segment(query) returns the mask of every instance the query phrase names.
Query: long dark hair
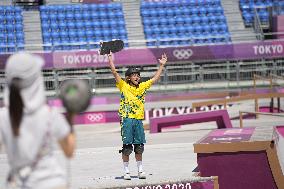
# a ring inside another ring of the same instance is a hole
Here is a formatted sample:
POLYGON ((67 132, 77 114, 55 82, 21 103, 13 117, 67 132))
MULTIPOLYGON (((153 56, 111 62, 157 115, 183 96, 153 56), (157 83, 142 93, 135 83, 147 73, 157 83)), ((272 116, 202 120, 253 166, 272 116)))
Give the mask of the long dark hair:
POLYGON ((10 93, 9 98, 9 115, 10 117, 13 134, 15 136, 19 136, 19 132, 20 124, 22 120, 23 112, 24 105, 23 100, 20 93, 20 81, 22 81, 18 78, 13 78, 15 79, 12 79, 11 83, 9 86, 10 93))

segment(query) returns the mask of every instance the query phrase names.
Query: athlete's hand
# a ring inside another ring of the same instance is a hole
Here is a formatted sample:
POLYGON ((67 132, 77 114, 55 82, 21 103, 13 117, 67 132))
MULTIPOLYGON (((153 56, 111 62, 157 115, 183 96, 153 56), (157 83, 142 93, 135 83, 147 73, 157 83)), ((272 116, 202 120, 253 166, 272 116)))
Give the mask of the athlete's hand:
POLYGON ((110 54, 107 55, 109 60, 109 61, 113 61, 113 55, 111 51, 110 54))
POLYGON ((167 60, 167 57, 165 52, 164 55, 163 53, 161 59, 158 59, 160 64, 164 66, 166 64, 167 60))

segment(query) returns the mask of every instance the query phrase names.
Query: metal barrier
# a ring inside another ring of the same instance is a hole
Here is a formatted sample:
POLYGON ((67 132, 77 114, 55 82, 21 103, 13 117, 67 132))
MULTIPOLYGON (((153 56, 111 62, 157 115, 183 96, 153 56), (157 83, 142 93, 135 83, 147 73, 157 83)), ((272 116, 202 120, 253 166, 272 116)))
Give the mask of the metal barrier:
POLYGON ((277 113, 273 113, 257 112, 243 111, 239 111, 239 115, 240 119, 239 118, 240 122, 240 128, 243 128, 243 115, 244 113, 249 114, 253 114, 257 116, 258 115, 262 115, 273 116, 280 117, 284 117, 284 114, 277 113))
MULTIPOLYGON (((167 64, 160 80, 154 85, 158 87, 151 88, 150 90, 160 90, 162 86, 164 90, 171 89, 175 89, 176 85, 185 89, 198 89, 205 88, 204 85, 210 84, 211 88, 230 88, 230 86, 235 87, 252 87, 252 81, 256 75, 263 76, 261 77, 273 76, 273 82, 280 86, 284 84, 284 80, 279 79, 283 78, 284 70, 284 59, 274 59, 270 60, 232 61, 210 62, 187 62, 175 64, 171 63, 167 64)), ((55 95, 62 81, 71 78, 86 79, 89 83, 92 91, 99 93, 111 93, 114 91, 109 89, 115 89, 115 81, 111 72, 107 66, 102 68, 67 69, 62 70, 58 69, 43 70, 43 75, 46 89, 51 96, 55 95)), ((152 77, 158 68, 158 65, 146 65, 140 67, 141 71, 142 81, 146 80, 152 77)), ((5 75, 3 69, 0 73, 0 94, 3 90, 5 85, 5 75)), ((127 67, 123 66, 121 67, 117 67, 118 73, 123 77, 127 67)), ((261 83, 255 83, 255 86, 270 87, 270 82, 263 82, 261 83)))
MULTIPOLYGON (((259 112, 259 107, 258 100, 260 99, 264 99, 279 98, 279 99, 284 97, 284 93, 278 92, 269 92, 267 93, 259 93, 261 94, 256 93, 252 93, 241 96, 234 97, 221 99, 219 100, 214 100, 198 102, 192 103, 192 108, 195 113, 196 111, 196 109, 202 107, 206 106, 208 107, 214 105, 221 105, 222 107, 222 108, 226 109, 228 104, 230 103, 241 102, 239 101, 254 100, 255 102, 255 112, 259 112)), ((281 104, 278 104, 278 110, 280 105, 281 104)))

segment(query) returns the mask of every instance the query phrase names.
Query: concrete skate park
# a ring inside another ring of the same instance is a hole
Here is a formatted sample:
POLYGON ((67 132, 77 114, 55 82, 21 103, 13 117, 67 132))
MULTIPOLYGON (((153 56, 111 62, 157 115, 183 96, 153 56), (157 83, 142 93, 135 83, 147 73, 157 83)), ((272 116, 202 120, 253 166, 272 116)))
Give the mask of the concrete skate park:
MULTIPOLYGON (((75 156, 72 160, 68 161, 62 157, 61 152, 56 151, 58 158, 69 173, 70 188, 148 188, 152 187, 163 188, 197 188, 218 188, 222 186, 222 176, 218 175, 207 175, 202 177, 196 168, 198 165, 197 154, 202 152, 204 149, 199 141, 211 132, 224 130, 238 130, 255 128, 251 138, 262 141, 272 142, 273 128, 283 125, 284 118, 281 113, 276 113, 278 104, 281 111, 283 105, 274 103, 274 113, 270 113, 266 109, 270 109, 271 101, 270 96, 261 96, 257 102, 259 108, 263 107, 263 112, 256 116, 247 113, 255 112, 255 97, 252 97, 248 94, 245 95, 228 97, 226 93, 212 99, 206 99, 198 100, 185 93, 186 98, 174 98, 170 95, 159 94, 165 100, 150 100, 146 105, 146 109, 150 110, 162 109, 166 107, 168 109, 174 109, 178 107, 180 112, 185 105, 189 107, 199 106, 199 103, 206 104, 215 103, 215 106, 209 106, 202 111, 177 113, 173 110, 171 115, 162 116, 159 118, 199 114, 211 112, 226 111, 230 121, 230 125, 223 128, 218 129, 218 122, 210 120, 205 122, 200 121, 196 123, 184 124, 172 124, 172 126, 163 128, 158 132, 150 132, 151 120, 145 121, 146 137, 147 142, 143 159, 144 168, 147 174, 147 179, 138 179, 135 159, 132 155, 130 161, 131 180, 126 182, 123 178, 123 171, 122 167, 121 156, 118 152, 121 147, 120 127, 118 122, 86 124, 77 124, 75 127, 77 135, 77 148, 75 156), (228 101, 226 110, 222 104, 224 100, 228 101), (243 111, 242 119, 240 119, 240 111, 243 111), (204 183, 200 185, 194 185, 194 183, 204 183), (277 116, 272 116, 269 114, 274 114, 277 116), (244 96, 248 97, 247 101, 244 96), (220 107, 219 111, 216 107, 220 107)), ((1 183, 4 183, 8 169, 6 155, 1 154, 1 183)), ((116 108, 117 104, 90 106, 89 111, 106 110, 110 106, 116 108)), ((237 144, 241 141, 233 141, 235 136, 229 135, 228 143, 237 144)), ((283 183, 278 183, 275 175, 273 182, 278 188, 283 183)), ((209 148, 214 155, 214 146, 205 147, 205 151, 209 148)), ((280 166, 282 158, 277 165, 280 170, 280 166)), ((283 178, 282 171, 279 178, 283 178)), ((229 147, 221 147, 225 150, 229 147)), ((282 93, 277 95, 282 97, 282 93)), ((174 93, 173 96, 179 96, 174 93)), ((250 148, 249 151, 255 151, 250 148)), ((260 95, 264 94, 263 90, 260 95)), ((220 152, 220 148, 216 152, 220 152)), ((234 153, 238 153, 237 149, 234 153)))
MULTIPOLYGON (((55 152, 61 164, 67 170, 70 189, 77 189, 163 189, 284 189, 284 143, 283 139, 284 83, 284 2, 275 0, 107 0, 0 0, 0 96, 1 100, 6 85, 4 69, 8 57, 16 52, 24 50, 41 56, 45 61, 43 69, 44 83, 49 105, 64 113, 66 112, 57 96, 63 81, 71 79, 86 80, 94 97, 88 110, 76 116, 75 127, 77 139, 77 148, 73 159, 67 161, 56 145, 55 152), (143 157, 143 165, 147 178, 138 180, 136 162, 132 153, 130 163, 131 181, 123 180, 123 164, 118 151, 122 148, 118 112, 120 95, 115 87, 115 81, 109 67, 107 56, 101 56, 98 51, 102 41, 110 41, 118 38, 124 42, 124 50, 113 54, 117 71, 123 76, 130 65, 140 69, 143 82, 152 77, 158 69, 159 59, 163 53, 167 54, 168 60, 160 79, 149 91, 146 97, 144 126, 147 140, 143 157)), ((0 188, 5 188, 4 184, 9 170, 5 149, 0 149, 0 188)))

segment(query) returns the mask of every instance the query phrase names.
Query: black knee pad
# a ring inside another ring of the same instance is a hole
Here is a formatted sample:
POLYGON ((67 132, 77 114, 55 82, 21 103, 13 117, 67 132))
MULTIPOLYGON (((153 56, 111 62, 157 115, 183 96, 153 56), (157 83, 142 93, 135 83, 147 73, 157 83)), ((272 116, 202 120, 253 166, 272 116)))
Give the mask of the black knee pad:
POLYGON ((134 152, 137 154, 142 154, 144 151, 144 144, 134 144, 134 152))
POLYGON ((132 144, 126 144, 128 145, 124 144, 122 148, 123 149, 118 152, 121 153, 124 155, 128 156, 132 153, 133 149, 132 144))

